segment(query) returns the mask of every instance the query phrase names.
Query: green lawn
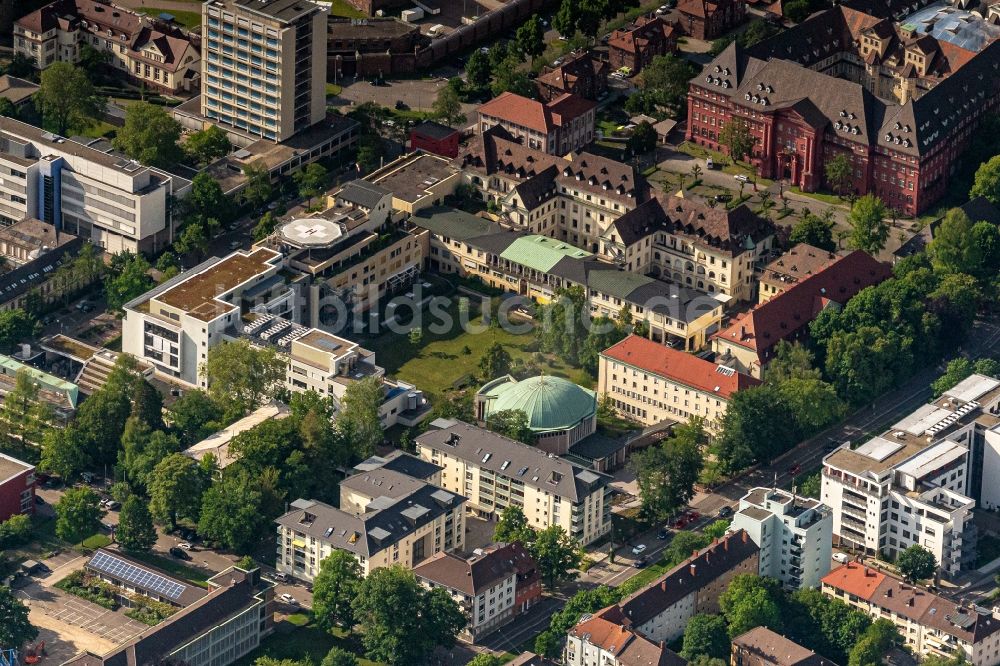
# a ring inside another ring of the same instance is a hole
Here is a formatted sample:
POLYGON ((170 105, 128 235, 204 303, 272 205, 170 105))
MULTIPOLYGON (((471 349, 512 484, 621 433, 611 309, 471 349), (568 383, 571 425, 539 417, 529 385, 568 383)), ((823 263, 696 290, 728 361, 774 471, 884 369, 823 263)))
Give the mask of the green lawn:
POLYGON ((267 656, 277 659, 298 659, 309 658, 313 664, 319 664, 332 647, 337 646, 357 654, 359 666, 382 666, 378 663, 360 657, 363 652, 358 635, 349 635, 339 629, 332 634, 323 631, 315 625, 308 614, 298 613, 291 616, 276 626, 274 633, 263 640, 258 648, 242 659, 236 662, 235 666, 250 666, 258 657, 267 656))
POLYGON ((81 135, 91 138, 103 138, 113 134, 118 129, 115 126, 103 121, 99 121, 80 133, 81 135))
POLYGON ((336 84, 326 83, 325 92, 327 96, 334 96, 339 95, 342 91, 342 86, 336 84))
POLYGON ((147 15, 157 16, 162 13, 166 13, 172 15, 175 19, 177 23, 186 28, 191 29, 198 27, 201 21, 201 13, 194 11, 182 11, 152 7, 139 7, 134 10, 147 15))
POLYGON ((619 588, 622 592, 624 597, 644 587, 663 575, 672 568, 662 559, 656 563, 649 565, 634 576, 623 583, 619 588))
POLYGON ((347 2, 346 0, 332 0, 330 12, 332 16, 348 18, 366 18, 366 14, 358 10, 347 2))
POLYGON ((107 536, 103 534, 96 534, 83 540, 77 547, 89 550, 96 550, 100 548, 108 546, 112 543, 111 539, 107 536))
MULTIPOLYGON (((423 339, 418 348, 411 345, 405 336, 388 333, 364 342, 364 346, 375 352, 377 363, 386 369, 387 374, 417 385, 433 400, 449 391, 454 383, 470 372, 474 373, 484 350, 495 340, 504 346, 514 361, 515 371, 536 362, 537 342, 533 332, 517 335, 502 329, 478 330, 483 328, 481 316, 475 316, 471 322, 472 332, 461 331, 457 309, 455 305, 447 311, 452 316, 454 323, 446 332, 433 332, 427 328, 437 321, 426 313, 423 339), (462 353, 466 345, 472 353, 462 353)), ((581 369, 572 367, 551 355, 542 355, 536 370, 546 374, 564 377, 583 386, 591 386, 594 380, 581 369)))

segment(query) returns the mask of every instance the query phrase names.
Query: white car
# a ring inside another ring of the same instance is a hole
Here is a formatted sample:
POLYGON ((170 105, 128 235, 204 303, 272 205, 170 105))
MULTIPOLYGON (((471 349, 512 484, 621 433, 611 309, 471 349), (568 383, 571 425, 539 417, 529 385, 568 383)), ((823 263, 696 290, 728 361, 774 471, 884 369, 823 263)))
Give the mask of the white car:
POLYGON ((298 604, 297 600, 294 597, 287 593, 282 593, 279 598, 285 603, 293 606, 298 604))
POLYGON ((709 170, 714 170, 715 167, 713 158, 710 157, 706 159, 706 169, 709 170))
POLYGON ((637 556, 641 554, 646 550, 647 546, 644 544, 639 544, 632 548, 632 554, 637 556))
POLYGON ((838 553, 833 554, 832 559, 837 562, 845 564, 850 560, 847 554, 838 552, 838 553))
POLYGON ((180 548, 187 550, 191 550, 192 548, 191 544, 188 542, 181 542, 179 545, 180 548))
POLYGON ((737 174, 734 178, 738 181, 741 182, 746 183, 750 180, 749 179, 746 175, 741 174, 737 174))

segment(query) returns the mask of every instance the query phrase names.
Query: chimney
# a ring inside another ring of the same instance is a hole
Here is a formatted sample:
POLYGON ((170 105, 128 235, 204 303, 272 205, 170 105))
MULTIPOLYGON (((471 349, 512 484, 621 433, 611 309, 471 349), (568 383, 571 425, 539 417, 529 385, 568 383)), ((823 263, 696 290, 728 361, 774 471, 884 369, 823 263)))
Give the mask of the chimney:
POLYGON ((690 566, 690 572, 693 578, 694 577, 696 576, 696 565, 697 564, 693 563, 690 566))
POLYGON ((729 539, 730 538, 725 538, 722 543, 723 543, 725 552, 726 551, 728 551, 729 539))
POLYGON ((748 542, 748 534, 744 529, 742 532, 742 540, 744 544, 748 542))
POLYGON ((663 592, 667 592, 666 579, 665 579, 660 583, 660 587, 663 592))
POLYGON ((690 557, 697 557, 699 552, 698 549, 694 549, 692 552, 692 556, 690 557))

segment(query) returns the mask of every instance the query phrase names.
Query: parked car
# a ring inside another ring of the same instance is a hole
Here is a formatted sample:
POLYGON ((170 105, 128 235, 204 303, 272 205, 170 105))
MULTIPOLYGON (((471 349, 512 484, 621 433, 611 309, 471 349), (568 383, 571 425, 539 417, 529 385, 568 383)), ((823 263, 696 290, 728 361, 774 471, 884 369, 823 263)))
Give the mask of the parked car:
POLYGON ((839 553, 834 553, 832 557, 834 561, 845 564, 849 561, 848 555, 844 553, 838 552, 839 553))
POLYGON ((642 568, 646 566, 648 562, 647 557, 643 556, 635 560, 632 565, 635 568, 642 568))
POLYGON ((724 506, 719 510, 718 515, 721 518, 727 518, 733 515, 734 512, 732 508, 728 506, 724 506))
POLYGON ((665 540, 668 536, 669 534, 666 528, 660 530, 657 534, 657 539, 661 540, 665 540))
POLYGON ((638 544, 632 548, 632 555, 640 555, 646 550, 647 546, 644 544, 638 544))
POLYGON ((121 505, 120 503, 114 500, 107 501, 106 508, 109 510, 116 511, 120 509, 121 505))
POLYGON ((288 575, 283 572, 276 572, 273 577, 275 581, 280 582, 288 582, 288 575))
POLYGON ((287 593, 283 593, 278 597, 285 603, 293 606, 298 605, 297 600, 291 595, 287 593))
POLYGON ((187 552, 180 548, 176 547, 171 547, 169 550, 169 554, 179 559, 186 561, 190 561, 192 558, 187 552))
POLYGON ((186 542, 180 542, 179 547, 185 550, 191 550, 193 546, 189 543, 185 541, 186 542))
POLYGON ((745 183, 749 182, 749 178, 746 175, 742 174, 738 174, 734 176, 735 180, 745 183))
POLYGON ((714 161, 712 157, 708 157, 706 160, 706 169, 709 170, 714 170, 715 166, 714 161))

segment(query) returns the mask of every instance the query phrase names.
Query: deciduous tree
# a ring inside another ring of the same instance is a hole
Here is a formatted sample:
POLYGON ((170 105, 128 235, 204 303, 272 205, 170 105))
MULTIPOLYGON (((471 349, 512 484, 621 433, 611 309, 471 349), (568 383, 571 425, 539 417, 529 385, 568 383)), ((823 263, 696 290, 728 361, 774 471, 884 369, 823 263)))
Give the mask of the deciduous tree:
POLYGON ((220 343, 209 350, 207 360, 202 369, 209 382, 209 394, 215 403, 223 406, 225 413, 240 416, 246 415, 272 397, 284 381, 285 365, 273 349, 253 347, 245 340, 220 343))
POLYGON ((461 109, 461 100, 456 90, 450 86, 444 86, 438 92, 432 108, 434 115, 449 125, 453 125, 465 122, 466 118, 461 109))
POLYGON ((76 543, 94 534, 99 529, 99 520, 103 513, 99 505, 99 497, 89 487, 76 487, 68 489, 53 507, 57 516, 56 529, 56 534, 61 538, 72 543, 76 543))
POLYGON ((632 455, 630 467, 636 475, 644 516, 653 521, 663 521, 689 502, 703 464, 703 454, 700 449, 705 440, 702 418, 695 417, 688 423, 675 427, 673 436, 665 440, 662 444, 651 446, 632 455))
POLYGON ((357 560, 351 553, 341 550, 335 550, 320 562, 320 568, 313 584, 313 614, 318 626, 328 631, 338 626, 350 630, 354 623, 354 615, 352 605, 363 577, 361 568, 357 560))
POLYGON ((842 196, 853 180, 853 171, 851 163, 846 153, 839 152, 825 162, 824 170, 826 179, 833 191, 842 196))
POLYGON ((351 383, 345 391, 337 421, 338 425, 349 433, 356 447, 355 455, 362 459, 372 455, 375 446, 383 441, 384 435, 379 409, 384 399, 384 392, 381 380, 376 377, 367 377, 351 383))
POLYGON ((519 49, 526 59, 530 60, 541 55, 545 49, 544 40, 544 28, 542 27, 541 20, 537 14, 532 16, 517 29, 515 40, 519 49))
POLYGON ((723 659, 729 655, 731 643, 727 631, 726 619, 718 615, 701 613, 693 616, 689 621, 684 631, 682 648, 679 654, 689 661, 701 656, 705 656, 723 659))
POLYGON ((856 201, 850 213, 849 217, 852 228, 850 239, 852 246, 873 255, 877 254, 883 249, 888 238, 890 229, 886 217, 886 207, 880 198, 873 194, 867 194, 856 201))
MULTIPOLYGON (((261 158, 243 166, 243 174, 246 180, 243 189, 239 192, 240 201, 258 210, 271 198, 273 191, 270 174, 267 166, 261 158)), ((264 214, 269 217, 270 212, 264 214)))
POLYGON ((95 90, 85 71, 67 62, 55 61, 42 72, 40 86, 34 97, 36 107, 41 114, 46 128, 65 137, 70 131, 82 131, 93 125, 104 110, 106 102, 95 90))
POLYGON ((225 157, 232 150, 232 145, 225 131, 216 125, 211 125, 209 128, 190 134, 184 144, 186 151, 200 164, 204 165, 209 164, 220 158, 225 157))
POLYGON ((579 566, 584 552, 578 543, 560 525, 553 525, 538 532, 529 547, 530 551, 538 566, 539 572, 546 586, 551 590, 558 582, 576 577, 573 571, 579 566))
POLYGON ((479 362, 479 370, 481 378, 485 381, 490 381, 509 373, 512 365, 512 358, 503 345, 495 340, 484 352, 479 362))
POLYGON ((719 132, 719 142, 727 148, 732 159, 737 162, 744 159, 751 154, 756 141, 748 125, 744 120, 736 118, 730 118, 719 132))
POLYGON ((229 473, 210 487, 202 496, 201 513, 198 523, 198 533, 210 540, 241 553, 249 552, 259 541, 265 533, 265 527, 274 514, 268 515, 262 510, 263 494, 259 488, 262 484, 245 473, 229 473))
POLYGON ((0 585, 0 645, 19 647, 26 643, 35 639, 38 635, 38 631, 30 622, 28 609, 13 593, 10 588, 0 585))
POLYGON ((973 185, 969 193, 970 197, 982 196, 995 205, 1000 205, 1000 154, 992 157, 986 162, 981 164, 975 173, 973 185))
POLYGON ((931 552, 919 545, 915 544, 902 551, 896 559, 896 565, 906 580, 912 583, 932 577, 937 567, 936 559, 931 552))
POLYGON ((327 171, 319 162, 314 162, 299 169, 293 173, 293 180, 298 187, 300 196, 308 200, 308 204, 311 208, 313 198, 319 195, 325 190, 328 176, 327 171))
POLYGON ((833 210, 829 208, 817 215, 809 212, 804 215, 801 221, 794 226, 790 235, 790 241, 795 244, 800 243, 806 243, 815 247, 832 252, 838 248, 833 236, 833 210))
POLYGON ((148 552, 156 542, 157 535, 149 509, 145 502, 136 495, 131 495, 124 503, 120 512, 116 540, 124 550, 136 552, 148 552))
POLYGON ((509 505, 502 510, 494 532, 493 540, 497 543, 507 543, 518 542, 522 544, 528 544, 533 541, 535 534, 534 530, 529 526, 523 510, 515 505, 509 505))
POLYGON ((124 127, 119 128, 112 142, 115 148, 124 152, 130 157, 143 164, 160 167, 171 166, 180 160, 183 152, 178 143, 182 129, 180 124, 161 106, 142 101, 135 101, 126 108, 124 127))
POLYGON ((203 489, 203 481, 195 461, 180 453, 174 453, 161 460, 154 468, 148 479, 148 490, 150 498, 149 508, 153 516, 162 522, 168 522, 171 528, 176 528, 178 517, 198 518, 203 489))

